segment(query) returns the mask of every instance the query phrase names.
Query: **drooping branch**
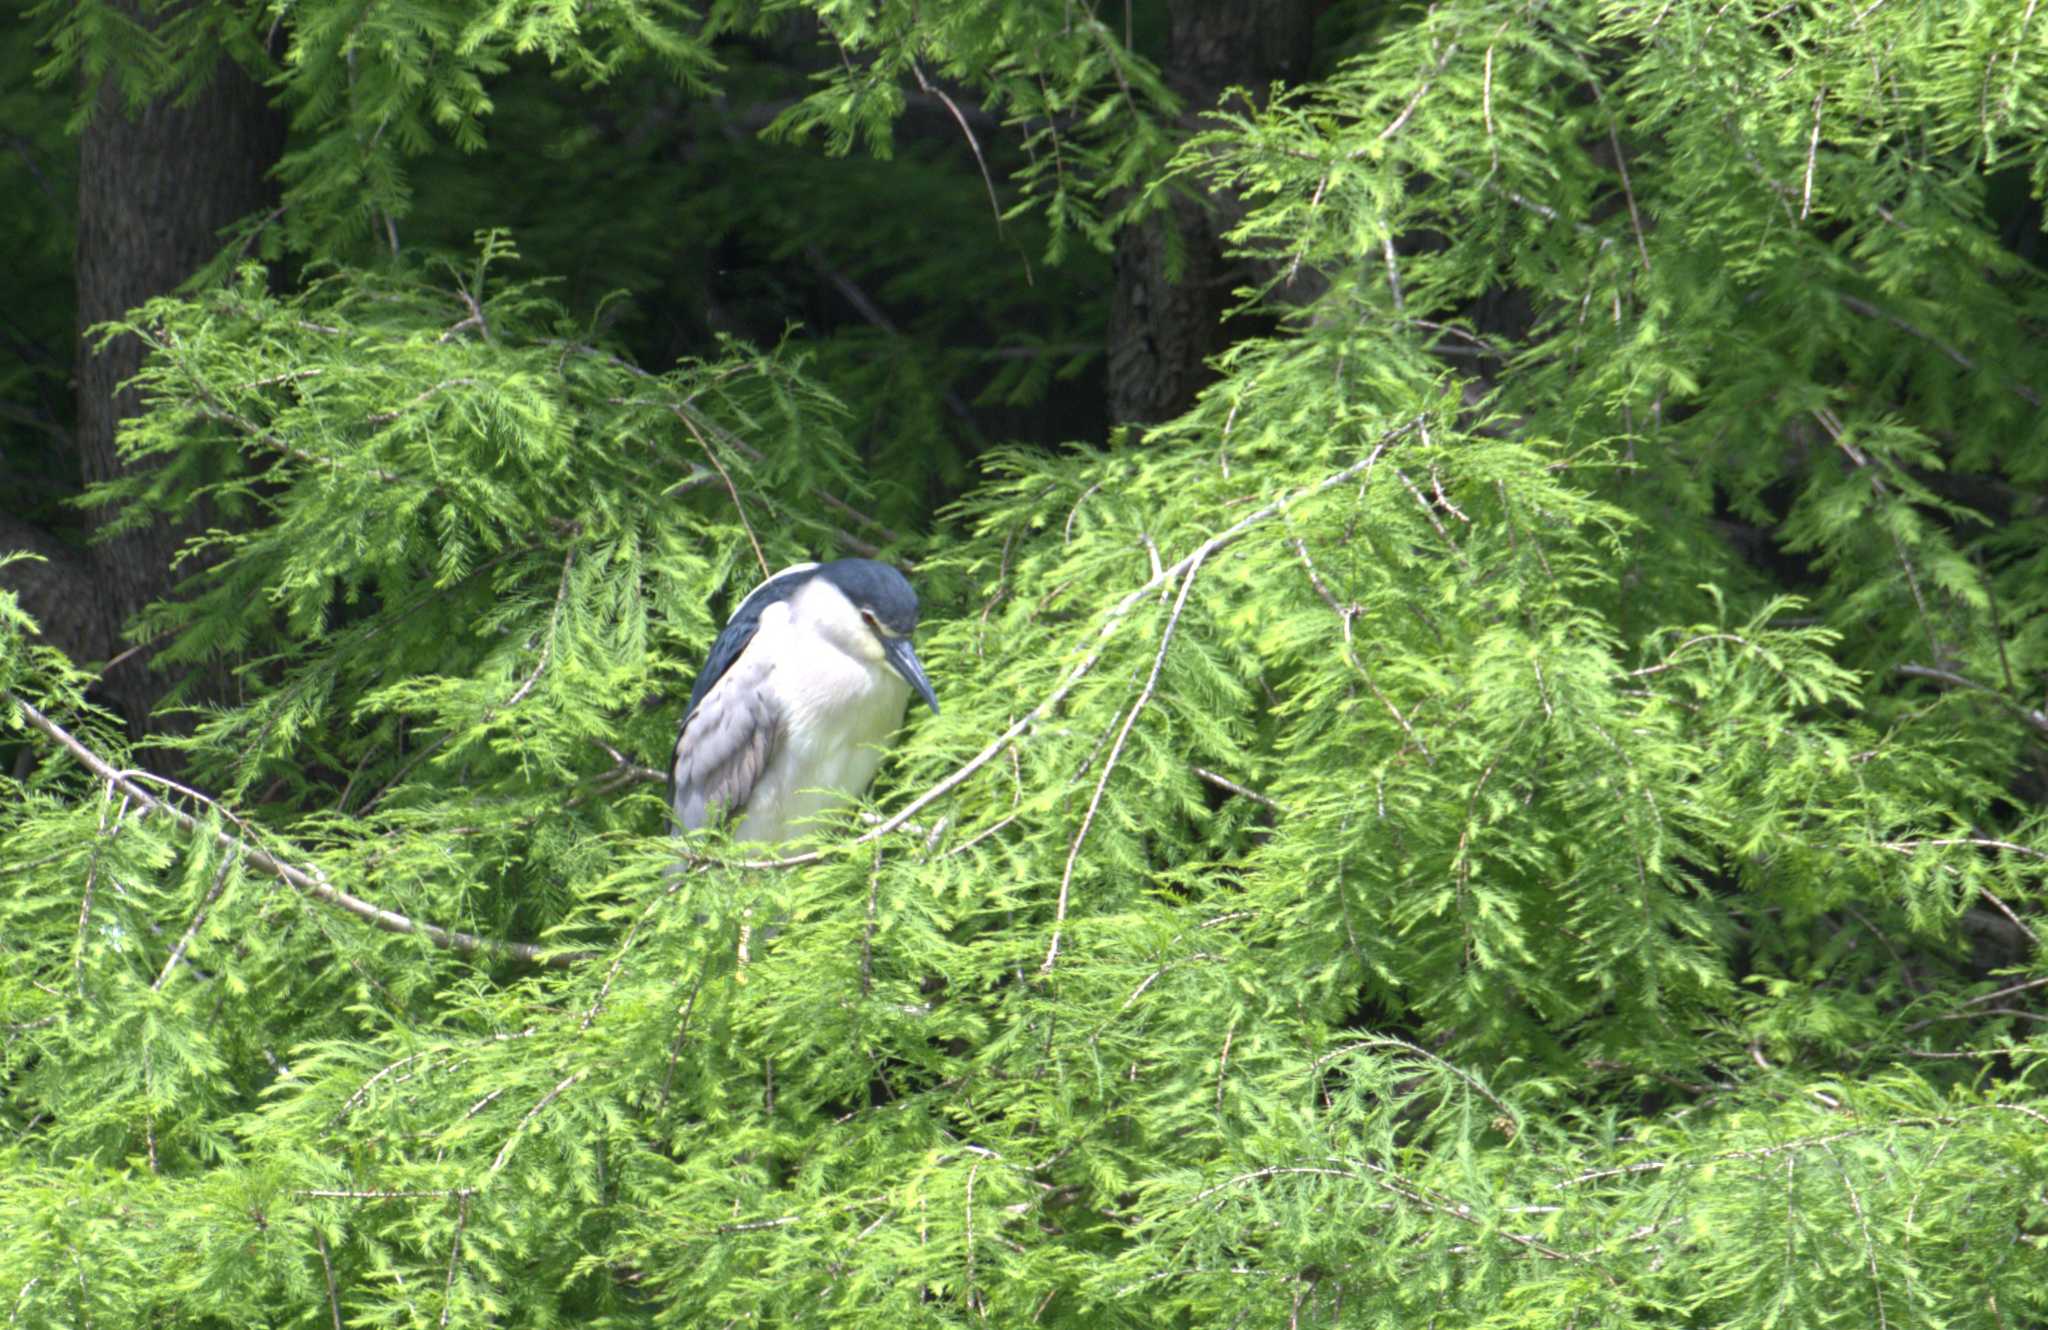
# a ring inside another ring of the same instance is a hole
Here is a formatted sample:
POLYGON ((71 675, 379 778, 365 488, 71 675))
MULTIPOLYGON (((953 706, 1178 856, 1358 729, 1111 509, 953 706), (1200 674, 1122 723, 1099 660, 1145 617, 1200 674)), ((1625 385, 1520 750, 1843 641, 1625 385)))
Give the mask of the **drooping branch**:
MULTIPOLYGON (((1389 430, 1375 444, 1367 456, 1324 477, 1312 485, 1271 502, 1210 537, 1187 556, 1155 573, 1147 582, 1127 594, 1108 613, 1097 632, 1094 647, 1047 696, 971 758, 868 832, 836 848, 845 849, 865 845, 893 832, 933 802, 952 791, 1008 748, 1018 737, 1050 715, 1101 660, 1108 642, 1138 603, 1179 578, 1201 562, 1240 539, 1249 530, 1283 514, 1299 503, 1370 472, 1394 443, 1421 428, 1420 418, 1389 430)), ((789 868, 823 860, 828 850, 816 850, 774 859, 747 861, 733 866, 753 868, 789 868)))
MULTIPOLYGON (((332 885, 317 867, 292 864, 246 842, 249 824, 228 814, 244 834, 232 835, 220 828, 210 833, 223 849, 318 901, 341 910, 388 932, 422 935, 437 946, 467 953, 490 953, 553 968, 567 968, 586 958, 589 953, 551 951, 533 944, 495 939, 420 921, 372 903, 332 885)), ((189 832, 201 832, 199 819, 143 786, 134 773, 118 769, 24 699, 10 691, 0 689, 0 696, 13 703, 26 721, 59 744, 82 765, 146 811, 161 810, 189 832)))

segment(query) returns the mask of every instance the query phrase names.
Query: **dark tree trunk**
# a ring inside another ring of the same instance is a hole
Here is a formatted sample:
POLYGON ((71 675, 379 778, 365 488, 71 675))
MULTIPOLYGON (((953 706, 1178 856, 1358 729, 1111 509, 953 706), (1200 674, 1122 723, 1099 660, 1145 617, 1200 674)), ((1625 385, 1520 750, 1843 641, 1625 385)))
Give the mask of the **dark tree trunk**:
POLYGON ((0 554, 22 551, 40 556, 39 562, 20 561, 0 570, 0 586, 16 594, 23 609, 36 619, 45 639, 79 662, 105 660, 114 653, 114 640, 99 610, 90 554, 71 547, 47 531, 10 514, 0 513, 0 554))
MULTIPOLYGON (((81 340, 78 350, 78 448, 86 484, 110 479, 128 469, 114 448, 118 423, 141 409, 135 393, 117 388, 140 368, 141 347, 134 337, 117 337, 95 354, 84 332, 95 324, 120 317, 152 296, 169 293, 219 251, 222 228, 269 205, 272 191, 264 176, 283 148, 284 124, 259 85, 224 57, 206 88, 186 106, 158 99, 131 117, 110 80, 103 84, 80 146, 77 306, 81 340)), ((152 525, 93 546, 90 559, 91 603, 99 633, 79 640, 88 653, 119 641, 129 619, 146 604, 168 594, 176 579, 170 564, 178 546, 197 526, 159 520, 152 525)), ((110 671, 101 686, 139 732, 170 682, 150 668, 146 649, 110 671)), ((147 21, 137 0, 124 0, 117 6, 139 22, 147 21)))
MULTIPOLYGON (((1153 424, 1184 411, 1212 376, 1205 362, 1229 342, 1223 319, 1235 289, 1253 274, 1224 256, 1220 237, 1238 213, 1234 199, 1177 197, 1168 209, 1119 235, 1114 260, 1115 290, 1110 318, 1108 368, 1110 415, 1118 422, 1153 424), (1178 247, 1179 275, 1169 279, 1169 259, 1178 247)), ((1186 104, 1187 129, 1199 114, 1215 106, 1226 87, 1240 86, 1260 95, 1274 81, 1295 81, 1306 72, 1311 52, 1315 0, 1173 0, 1164 73, 1186 104)))

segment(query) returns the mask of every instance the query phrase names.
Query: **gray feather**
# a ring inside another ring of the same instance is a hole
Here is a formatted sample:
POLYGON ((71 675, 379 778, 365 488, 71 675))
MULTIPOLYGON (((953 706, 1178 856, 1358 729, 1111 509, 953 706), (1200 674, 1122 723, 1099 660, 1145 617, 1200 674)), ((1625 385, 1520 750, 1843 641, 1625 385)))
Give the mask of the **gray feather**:
POLYGON ((781 737, 779 719, 763 684, 770 667, 742 659, 722 676, 690 714, 679 735, 671 767, 672 815, 677 828, 693 831, 742 811, 777 749, 781 737))

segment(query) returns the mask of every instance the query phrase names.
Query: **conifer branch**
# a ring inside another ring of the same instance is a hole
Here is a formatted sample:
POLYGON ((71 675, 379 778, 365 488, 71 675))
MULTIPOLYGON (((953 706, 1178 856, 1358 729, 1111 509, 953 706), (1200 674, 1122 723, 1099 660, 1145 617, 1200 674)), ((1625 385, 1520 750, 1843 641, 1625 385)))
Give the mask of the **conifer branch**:
MULTIPOLYGON (((217 828, 212 833, 219 846, 312 898, 342 910, 388 932, 419 935, 443 948, 469 953, 499 954, 528 963, 564 969, 586 958, 587 953, 551 951, 532 944, 494 939, 415 920, 397 912, 371 903, 331 885, 317 867, 294 865, 217 828)), ((137 780, 148 779, 179 790, 216 808, 246 836, 250 825, 211 799, 149 773, 117 769, 24 699, 8 690, 0 690, 0 696, 14 703, 24 719, 68 751, 78 762, 145 810, 162 810, 189 833, 203 830, 198 818, 144 789, 137 780)))
POLYGON ((503 1143, 488 1169, 488 1175, 495 1175, 504 1167, 529 1124, 543 1111, 569 1089, 589 1074, 589 1067, 571 1073, 560 1081, 528 1110, 503 1143))
MULTIPOLYGON (((1108 643, 1135 605, 1201 560, 1234 543, 1248 531, 1291 510, 1296 505, 1371 472, 1391 445, 1421 427, 1419 418, 1385 432, 1366 457, 1324 477, 1312 486, 1271 502, 1209 538, 1193 552, 1125 596, 1108 612, 1096 633, 1095 646, 1037 706, 1005 730, 980 751, 871 830, 837 848, 844 849, 864 845, 894 832, 918 813, 966 781, 1034 725, 1044 720, 1099 663, 1108 643)), ((821 861, 830 851, 822 849, 784 857, 740 862, 734 866, 750 868, 790 868, 821 861)))
POLYGON ((1953 670, 1909 662, 1895 666, 1895 673, 1908 677, 1922 678, 1990 695, 2014 712, 2032 728, 2044 735, 2048 735, 2048 711, 2026 707, 2002 690, 1980 682, 1953 670))
MULTIPOLYGON (((133 622, 230 691, 191 686, 193 767, 244 773, 218 803, 109 737, 98 768, 0 700, 19 752, 0 782, 0 1073, 12 1154, 0 1226, 62 1242, 0 1242, 0 1279, 21 1321, 442 1322, 684 1307, 709 1322, 911 1322, 938 1306, 984 1322, 1527 1324, 1668 1312, 1729 1330, 1781 1328, 1817 1306, 1846 1324, 2028 1325, 2048 1262, 2036 1197, 2005 1182, 2048 1125, 2031 1067, 2048 1045, 2044 674, 2040 398, 2048 389, 2035 213, 1992 172, 2028 155, 2041 6, 1760 6, 1441 0, 1389 15, 1348 55, 1311 0, 1179 6, 1156 71, 1078 5, 834 7, 756 52, 772 66, 820 31, 824 91, 788 102, 775 130, 881 149, 908 101, 945 157, 830 168, 837 206, 791 222, 745 132, 715 46, 746 14, 473 5, 469 23, 379 44, 347 0, 294 0, 286 101, 338 108, 283 164, 291 225, 229 235, 287 261, 148 304, 123 456, 156 466, 106 488, 124 534, 190 517, 211 568, 133 622), (647 838, 657 716, 617 698, 670 680, 678 595, 773 543, 868 553, 900 543, 844 485, 957 501, 926 536, 972 682, 839 841, 714 852, 800 855, 802 883, 688 871, 691 847, 647 838), (609 317, 539 270, 508 282, 497 237, 473 271, 384 264, 412 154, 431 138, 529 140, 511 67, 600 68, 622 40, 686 83, 550 163, 563 225, 618 220, 583 275, 640 288, 616 344, 681 361, 658 374, 550 336, 609 317), (681 288, 655 206, 702 175, 621 184, 620 165, 724 175, 694 206, 704 241, 762 223, 846 321, 752 353, 692 317, 751 282, 681 288), (1113 317, 1207 374, 1188 409, 1146 434, 1065 446, 1085 385, 1047 356, 1113 317), (975 186, 1038 204, 1054 238, 1105 244, 1181 190, 1234 200, 1227 215, 1091 270, 1014 283, 975 186), (891 358, 980 362, 1018 403, 1016 443, 931 492, 931 445, 968 414, 943 383, 849 370, 844 352, 886 334, 891 358), (466 888, 504 904, 523 890, 533 943, 594 950, 568 970, 443 955, 466 888), (327 915, 384 895, 428 938, 392 944, 327 915), (1184 118, 1170 90, 1222 80, 1271 92, 1184 118), (847 435, 895 411, 906 431, 864 460, 847 435), (1035 348, 975 351, 993 322, 1042 329, 1035 348), (1189 300, 1147 300, 1157 268, 1184 258, 1189 300), (1022 171, 980 151, 998 123, 1024 135, 1022 171), (888 251, 957 215, 953 253, 888 251), (644 155, 650 128, 715 150, 644 155)), ((0 594, 0 677, 95 751, 105 730, 44 668, 23 613, 0 594)), ((93 6, 50 6, 60 60, 133 93, 136 55, 92 28, 93 6)), ((0 315, 0 339, 47 342, 34 309, 0 315)))
POLYGON ((224 855, 208 892, 170 953, 152 985, 152 990, 161 990, 204 923, 209 911, 223 891, 229 870, 239 856, 239 840, 237 853, 224 855))

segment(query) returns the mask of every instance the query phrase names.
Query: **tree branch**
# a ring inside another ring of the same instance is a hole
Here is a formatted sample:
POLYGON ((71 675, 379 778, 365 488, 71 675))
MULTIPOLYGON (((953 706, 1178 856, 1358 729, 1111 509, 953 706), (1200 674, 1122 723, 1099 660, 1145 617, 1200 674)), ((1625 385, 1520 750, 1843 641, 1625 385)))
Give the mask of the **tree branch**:
MULTIPOLYGON (((422 935, 437 946, 467 953, 492 953, 551 968, 567 968, 588 957, 588 953, 551 951, 532 944, 494 939, 415 920, 362 899, 331 885, 317 867, 293 865, 220 830, 211 833, 223 848, 316 900, 344 911, 388 932, 422 935)), ((162 810, 188 832, 202 829, 199 820, 166 799, 149 793, 129 772, 117 769, 24 699, 9 690, 0 690, 0 697, 13 703, 26 721, 62 746, 81 764, 146 810, 162 810)), ((230 814, 229 818, 247 835, 248 824, 230 814)))
POLYGON ((1150 673, 1139 695, 1127 715, 1105 762, 1079 828, 1069 849, 1058 893, 1052 938, 1040 971, 1041 976, 1050 974, 1056 962, 1074 873, 1078 858, 1098 810, 1108 782, 1131 730, 1153 695, 1180 618, 1206 551, 1206 546, 1192 557, 1165 625, 1150 673))
POLYGON ((774 859, 739 861, 730 866, 750 868, 790 868, 821 861, 830 852, 862 846, 893 832, 932 803, 952 791, 1008 748, 1020 735, 1049 716, 1101 659, 1108 641, 1137 604, 1214 553, 1236 542, 1245 532, 1284 513, 1303 500, 1314 497, 1371 471, 1393 442, 1419 428, 1419 418, 1384 433, 1366 457, 1327 476, 1307 488, 1271 502, 1209 538, 1192 553, 1168 567, 1131 592, 1111 609, 1098 631, 1096 645, 1043 700, 971 758, 868 832, 831 850, 820 849, 774 859))

